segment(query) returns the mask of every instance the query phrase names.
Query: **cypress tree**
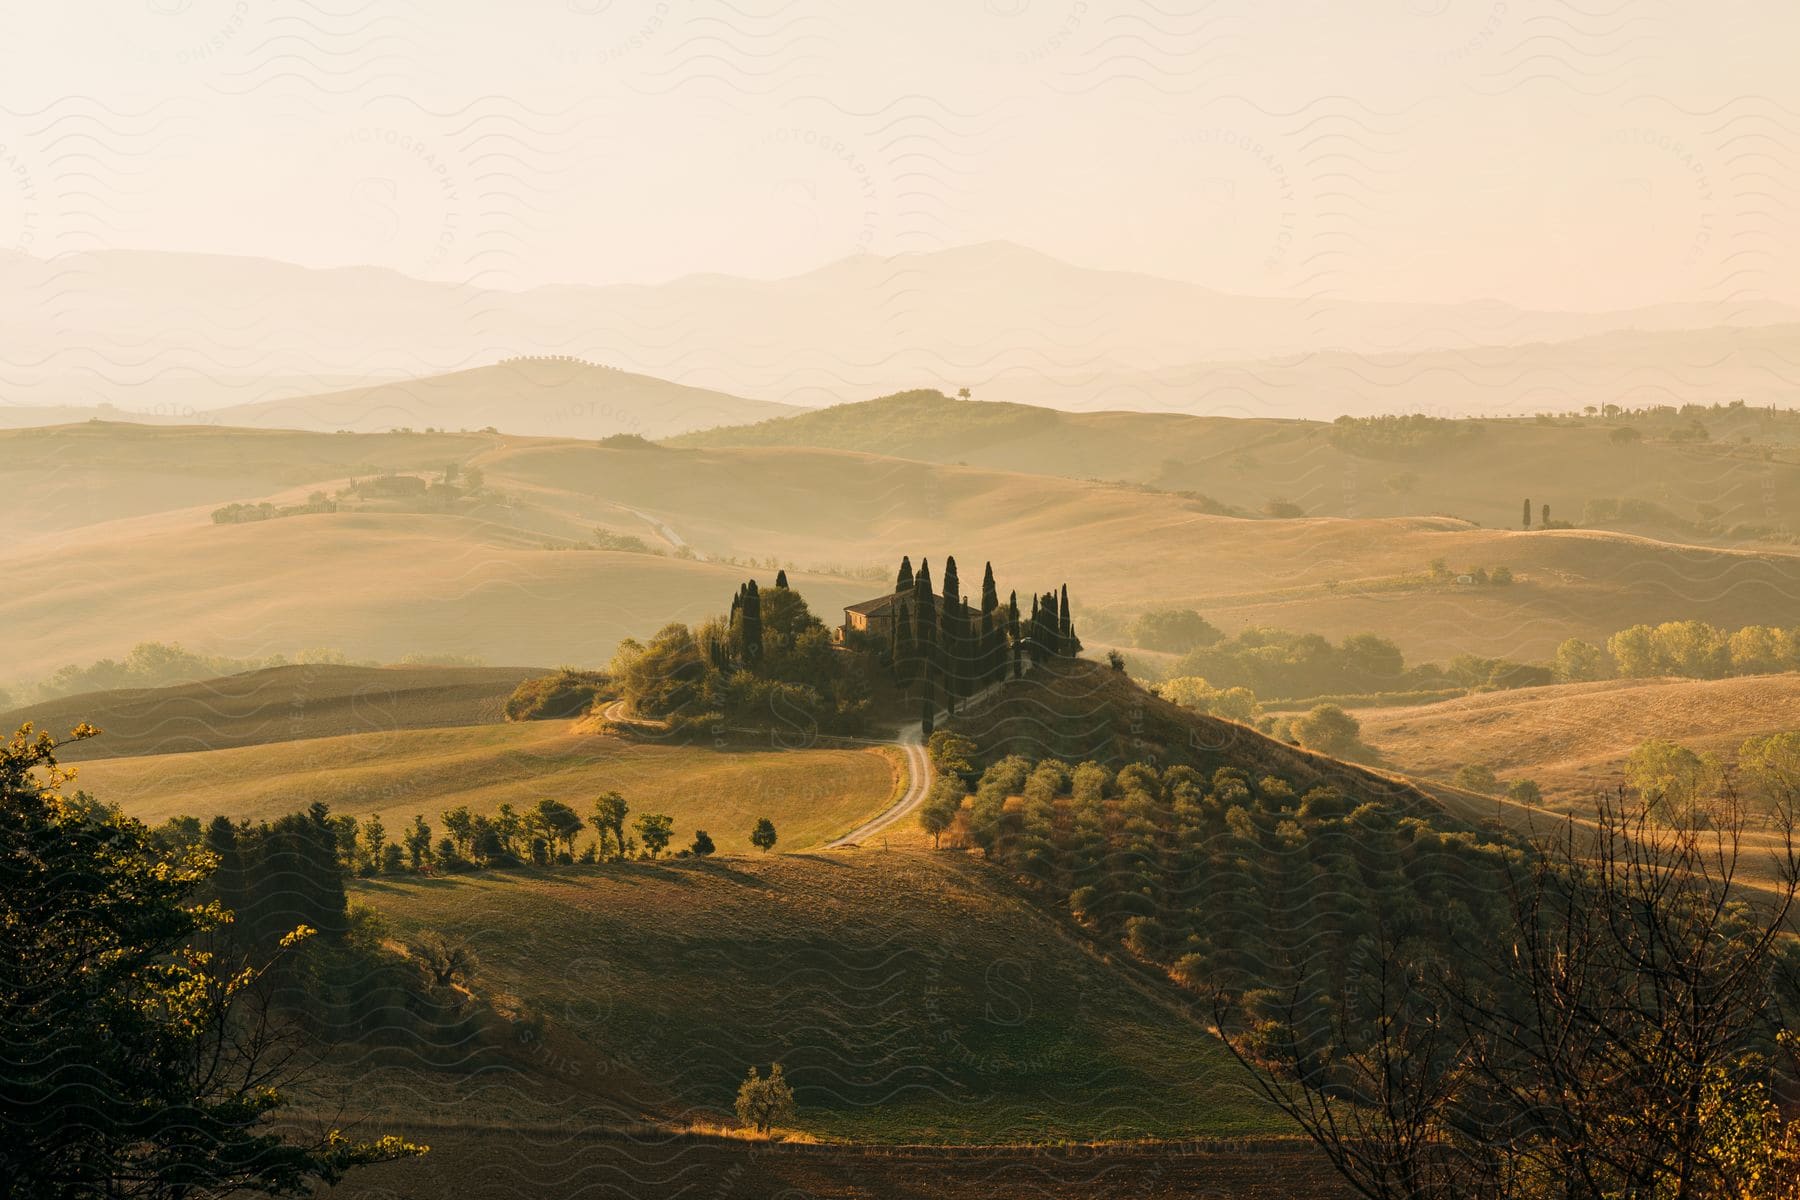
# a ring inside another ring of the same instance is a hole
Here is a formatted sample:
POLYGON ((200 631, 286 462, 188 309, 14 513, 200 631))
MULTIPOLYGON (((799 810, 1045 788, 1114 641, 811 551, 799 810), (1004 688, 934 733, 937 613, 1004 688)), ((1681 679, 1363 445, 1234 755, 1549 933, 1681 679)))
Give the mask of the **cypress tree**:
POLYGON ((962 693, 962 679, 964 672, 966 624, 961 618, 965 608, 961 599, 958 569, 953 556, 946 556, 942 589, 942 600, 939 612, 939 652, 949 709, 953 713, 956 698, 962 693))
POLYGON ((784 569, 778 571, 775 582, 777 588, 787 589, 789 586, 788 580, 784 569))
POLYGON ((999 606, 996 586, 991 564, 990 561, 985 565, 981 596, 981 611, 984 616, 995 612, 999 606))
POLYGON ((1006 618, 1006 642, 1010 647, 1012 675, 1015 680, 1022 678, 1023 662, 1023 650, 1019 620, 1019 608, 1015 590, 1010 595, 1006 618))
POLYGON ((936 600, 933 590, 928 561, 923 560, 914 578, 912 610, 912 628, 916 666, 914 671, 915 681, 921 681, 929 688, 940 664, 940 652, 936 600))
POLYGON ((1034 593, 1032 609, 1029 620, 1025 627, 1025 650, 1034 666, 1040 661, 1041 653, 1038 643, 1038 636, 1041 626, 1040 612, 1041 604, 1041 597, 1034 593))
POLYGON ((1532 517, 1532 504, 1528 497, 1524 499, 1522 525, 1522 529, 1530 529, 1532 517))
POLYGON ((894 590, 895 594, 905 594, 912 590, 914 580, 910 557, 904 555, 897 575, 894 590))
POLYGON ((890 664, 898 684, 903 687, 910 686, 914 681, 916 647, 914 636, 911 596, 903 594, 895 595, 892 611, 892 651, 890 664))
POLYGON ((1061 586, 1060 604, 1057 610, 1059 614, 1058 637, 1058 654, 1073 657, 1075 652, 1072 621, 1069 609, 1069 599, 1066 583, 1061 586))
POLYGON ((760 607, 760 596, 756 582, 752 580, 745 585, 742 609, 743 643, 743 655, 747 666, 753 667, 760 662, 763 656, 763 634, 760 607))
POLYGON ((1548 527, 1550 520, 1550 515, 1551 511, 1550 506, 1546 501, 1541 508, 1541 527, 1548 527))
POLYGON ((1060 655, 1061 638, 1057 594, 1052 592, 1043 595, 1037 607, 1032 634, 1034 662, 1060 655))

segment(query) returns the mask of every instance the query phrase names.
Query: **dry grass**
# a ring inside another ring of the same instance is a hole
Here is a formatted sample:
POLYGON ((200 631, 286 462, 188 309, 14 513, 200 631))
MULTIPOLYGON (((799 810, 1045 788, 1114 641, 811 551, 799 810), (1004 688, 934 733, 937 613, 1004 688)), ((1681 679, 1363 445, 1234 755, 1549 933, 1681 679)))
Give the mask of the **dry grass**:
POLYGON ((439 812, 461 804, 487 814, 506 801, 522 809, 548 796, 587 812, 598 794, 611 789, 624 793, 634 812, 664 812, 675 818, 676 849, 705 827, 723 851, 744 846, 757 818, 767 815, 776 823, 783 849, 809 847, 841 834, 883 807, 894 788, 892 765, 877 752, 847 749, 731 750, 639 743, 572 731, 566 722, 529 723, 440 729, 402 729, 200 752, 92 760, 79 765, 79 786, 145 820, 158 821, 179 814, 269 819, 321 799, 342 813, 383 815, 390 827, 419 813, 436 826, 439 812))
POLYGON ((1745 737, 1800 728, 1800 673, 1710 681, 1673 679, 1626 680, 1485 693, 1417 707, 1358 710, 1364 736, 1399 770, 1443 780, 1465 764, 1485 763, 1504 779, 1531 778, 1539 783, 1550 806, 1582 811, 1596 791, 1619 785, 1625 760, 1635 747, 1650 737, 1668 738, 1698 751, 1715 751, 1730 761, 1745 737))
POLYGON ((500 723, 506 698, 521 681, 544 672, 530 668, 366 667, 296 664, 174 686, 97 692, 36 703, 0 716, 0 728, 10 729, 27 720, 59 737, 79 722, 87 722, 103 730, 103 737, 65 745, 64 761, 201 751, 348 734, 500 723))
POLYGON ((748 1066, 780 1061, 797 1097, 793 1129, 816 1140, 955 1145, 1237 1135, 1281 1128, 1199 1022, 1184 1016, 1169 985, 1151 986, 1097 958, 991 871, 956 854, 825 852, 481 875, 359 883, 352 898, 372 905, 403 939, 429 927, 468 938, 483 960, 476 990, 514 995, 527 1013, 541 1015, 551 1081, 496 1079, 487 1099, 448 1096, 430 1079, 410 1093, 389 1079, 385 1104, 398 1115, 586 1123, 585 1110, 630 1110, 677 1126, 730 1124, 731 1102, 748 1066))
MULTIPOLYGON (((1588 498, 1640 498, 1693 518, 1702 502, 1720 509, 1724 523, 1800 524, 1800 472, 1791 443, 1800 423, 1770 424, 1759 411, 1707 415, 1716 444, 1698 445, 1649 440, 1628 449, 1614 446, 1606 422, 1553 426, 1522 420, 1484 419, 1482 435, 1443 451, 1387 461, 1348 453, 1331 443, 1331 428, 1322 422, 1137 412, 1060 412, 1019 405, 946 402, 907 397, 810 412, 755 426, 709 430, 674 439, 689 446, 825 447, 1006 471, 1128 481, 1196 491, 1253 513, 1275 495, 1294 499, 1310 515, 1398 516, 1449 511, 1496 529, 1516 528, 1523 498, 1552 503, 1555 516, 1574 521, 1588 498), (1765 443, 1778 447, 1771 461, 1758 452, 1765 443), (1757 445, 1731 446, 1742 435, 1757 445)), ((1419 375, 1420 356, 1407 355, 1383 384, 1388 395, 1404 394, 1409 384, 1441 389, 1443 373, 1419 375)), ((1504 372, 1516 371, 1520 355, 1514 347, 1489 367, 1504 372)), ((1460 374, 1476 369, 1480 355, 1449 354, 1460 374)), ((1443 406, 1434 390, 1419 409, 1398 403, 1389 411, 1432 411, 1443 406)), ((1250 369, 1266 382, 1270 363, 1250 369)), ((1217 363, 1207 384, 1219 387, 1217 363)))
MULTIPOLYGON (((665 527, 704 553, 815 564, 888 564, 900 553, 959 556, 972 579, 990 557, 1004 589, 1069 585, 1080 606, 1194 605, 1227 630, 1264 623, 1340 636, 1369 629, 1395 638, 1413 659, 1472 652, 1542 660, 1568 635, 1600 640, 1624 624, 1693 616, 1729 626, 1764 621, 1800 601, 1800 555, 1695 548, 1618 534, 1484 530, 1453 519, 1412 517, 1265 521, 1210 517, 1182 498, 1063 478, 938 465, 848 452, 782 448, 617 450, 577 441, 471 437, 437 452, 482 466, 492 490, 504 496, 469 515, 329 514, 214 528, 202 508, 174 508, 119 521, 108 510, 72 535, 14 545, 0 560, 13 577, 56 581, 54 604, 30 588, 0 600, 0 616, 18 635, 18 677, 125 649, 138 639, 182 640, 208 652, 247 655, 333 644, 358 657, 394 658, 409 652, 477 653, 492 661, 597 663, 625 634, 644 636, 670 618, 696 619, 719 611, 745 570, 650 556, 544 550, 544 540, 582 539, 596 524, 657 540, 665 527), (1510 587, 1395 589, 1395 577, 1420 574, 1430 560, 1510 566, 1520 581, 1510 587)), ((293 476, 342 477, 361 437, 326 438, 337 457, 317 457, 318 435, 252 434, 258 473, 291 489, 306 486, 293 476), (293 437, 294 461, 275 465, 283 436, 293 437)), ((107 434, 54 435, 35 448, 85 479, 126 473, 125 459, 141 438, 179 439, 180 429, 107 427, 107 434)), ((841 578, 797 576, 796 583, 826 616, 876 585, 841 578)), ((372 437, 369 454, 401 455, 405 445, 372 437)), ((166 445, 158 462, 180 461, 166 445)))

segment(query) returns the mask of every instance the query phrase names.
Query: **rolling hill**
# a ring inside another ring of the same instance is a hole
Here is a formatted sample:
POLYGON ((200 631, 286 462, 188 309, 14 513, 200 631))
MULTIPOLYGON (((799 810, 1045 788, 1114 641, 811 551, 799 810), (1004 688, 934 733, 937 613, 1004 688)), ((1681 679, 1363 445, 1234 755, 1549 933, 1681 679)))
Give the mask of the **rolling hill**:
POLYGON ((1112 480, 1199 493, 1254 515, 1272 498, 1289 499, 1310 515, 1363 517, 1453 513, 1489 527, 1517 528, 1523 498, 1534 500, 1534 525, 1545 502, 1560 520, 1699 542, 1726 540, 1733 525, 1771 531, 1800 529, 1800 415, 1750 408, 1721 410, 1704 415, 1710 442, 1672 441, 1666 434, 1687 432, 1688 417, 1620 417, 1544 423, 1533 420, 1483 420, 1476 433, 1410 449, 1360 445, 1344 430, 1316 421, 1124 411, 1070 413, 1037 406, 978 399, 968 403, 923 390, 673 438, 674 445, 825 448, 1008 471, 1112 480), (1635 500, 1655 508, 1594 521, 1583 518, 1592 501, 1635 500), (1611 440, 1621 426, 1643 433, 1643 440, 1625 447, 1611 440))
POLYGON ((1463 765, 1484 764, 1505 780, 1529 778, 1541 785, 1548 806, 1577 812, 1586 808, 1595 792, 1620 786, 1627 756, 1650 737, 1673 740, 1696 751, 1718 753, 1728 764, 1745 738, 1800 729, 1800 675, 1788 674, 1713 680, 1671 679, 1619 680, 1477 694, 1429 705, 1357 710, 1364 736, 1398 769, 1445 780, 1463 765))
POLYGON ((1184 1018, 1171 990, 1145 987, 1108 966, 977 865, 949 857, 892 852, 873 864, 825 854, 730 857, 706 863, 649 864, 359 885, 355 896, 376 908, 403 938, 427 927, 465 936, 482 956, 484 983, 549 1016, 581 1070, 604 1075, 611 1104, 676 1123, 722 1120, 748 1063, 782 1061, 796 1090, 802 1131, 831 1140, 959 1144, 1274 1132, 1278 1127, 1201 1024, 1184 1018))
POLYGON ((0 728, 12 730, 27 720, 59 737, 81 721, 102 729, 104 737, 68 744, 59 756, 65 761, 184 753, 358 733, 390 733, 398 730, 493 724, 503 721, 503 703, 520 681, 546 672, 530 668, 366 667, 319 664, 276 667, 178 685, 87 693, 38 702, 0 716, 0 728))
MULTIPOLYGON (((0 253, 0 317, 10 338, 5 400, 10 403, 146 406, 138 390, 176 379, 153 403, 202 410, 279 398, 256 382, 266 377, 427 377, 518 354, 572 355, 692 386, 787 403, 823 404, 928 383, 1031 390, 1028 398, 1081 410, 1130 403, 1211 411, 1274 400, 1283 415, 1329 418, 1344 410, 1344 393, 1362 388, 1353 369, 1302 376, 1328 385, 1320 394, 1287 387, 1260 399, 1235 383, 1194 386, 1188 364, 1342 352, 1373 355, 1567 341, 1620 330, 1654 333, 1795 321, 1791 307, 1769 303, 1671 304, 1614 313, 1531 312, 1499 303, 1399 304, 1327 298, 1233 295, 1179 280, 1078 266, 1008 242, 991 242, 920 253, 852 256, 791 277, 763 280, 699 274, 656 284, 566 285, 511 291, 427 282, 371 267, 316 270, 261 259, 130 251, 91 251, 44 259, 0 253)), ((1678 354, 1631 378, 1629 390, 1733 398, 1763 359, 1720 367, 1714 357, 1678 354)), ((1434 387, 1433 411, 1495 407, 1493 391, 1463 385, 1452 374, 1434 387)), ((1498 377, 1504 410, 1517 411, 1546 390, 1527 364, 1517 385, 1498 377)))
POLYGON ((219 409, 208 416, 226 425, 309 430, 375 432, 396 428, 498 428, 509 434, 599 438, 620 434, 659 438, 720 425, 774 418, 800 411, 788 405, 752 400, 565 357, 541 356, 511 359, 490 366, 327 393, 274 399, 219 409))
POLYGON ((747 846, 748 833, 762 815, 775 821, 785 847, 814 846, 848 831, 890 802, 897 768, 882 752, 858 749, 757 750, 650 744, 573 730, 568 722, 546 721, 501 725, 407 728, 172 754, 90 759, 80 764, 80 785, 152 824, 177 815, 272 819, 321 800, 350 815, 383 814, 390 824, 422 813, 434 826, 442 810, 465 804, 475 813, 492 814, 504 802, 524 810, 546 796, 561 799, 586 815, 597 795, 613 789, 625 794, 634 812, 664 812, 675 818, 676 848, 688 845, 696 828, 706 828, 726 848, 747 846))
POLYGON ((577 441, 472 435, 337 435, 106 425, 0 433, 0 445, 31 466, 4 480, 21 491, 20 524, 63 530, 9 543, 0 560, 15 578, 55 582, 55 604, 26 588, 0 598, 0 615, 17 634, 10 683, 158 640, 243 659, 331 646, 354 658, 392 661, 413 653, 475 654, 489 661, 598 664, 624 636, 646 636, 668 619, 696 620, 721 611, 743 577, 789 563, 797 586, 824 617, 885 587, 898 555, 961 558, 970 577, 989 559, 1006 589, 1070 585, 1079 623, 1102 610, 1125 617, 1150 607, 1193 606, 1227 631, 1263 624, 1339 637, 1370 630, 1394 638, 1413 660, 1473 653, 1542 660, 1570 635, 1599 641, 1627 624, 1695 617, 1733 628, 1791 610, 1800 592, 1800 554, 1688 546, 1596 530, 1496 531, 1450 517, 1243 519, 1216 515, 1201 501, 1135 487, 806 448, 622 448, 577 441), (478 466, 487 478, 482 496, 447 511, 350 510, 220 526, 180 486, 295 499, 386 463, 478 466), (1507 565, 1512 587, 1431 584, 1424 570, 1440 557, 1456 570, 1507 565), (595 526, 637 535, 664 554, 590 550, 595 526), (67 492, 40 486, 59 471, 72 481, 67 492), (186 477, 177 465, 185 443, 196 447, 186 477), (76 497, 100 496, 86 513, 76 497))

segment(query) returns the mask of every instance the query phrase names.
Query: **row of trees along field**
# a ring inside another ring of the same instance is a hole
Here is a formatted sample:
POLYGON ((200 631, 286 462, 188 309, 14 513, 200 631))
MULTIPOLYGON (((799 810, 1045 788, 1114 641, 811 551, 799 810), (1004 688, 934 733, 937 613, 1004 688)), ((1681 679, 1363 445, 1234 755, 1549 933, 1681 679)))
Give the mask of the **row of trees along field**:
MULTIPOLYGON (((274 925, 302 923, 325 929, 331 909, 342 910, 342 876, 370 877, 404 872, 439 873, 536 865, 567 865, 660 857, 676 838, 671 815, 640 812, 627 827, 630 806, 617 790, 599 795, 585 817, 570 805, 550 797, 523 811, 503 802, 491 817, 460 806, 442 812, 443 837, 439 838, 421 813, 391 834, 380 813, 359 819, 315 805, 308 821, 296 816, 256 826, 217 815, 206 828, 193 816, 175 816, 156 831, 160 841, 173 848, 205 850, 219 858, 218 881, 241 924, 258 930, 270 924, 257 916, 262 900, 243 902, 234 879, 256 879, 260 889, 271 873, 290 878, 291 891, 278 894, 284 905, 272 918, 274 925), (595 835, 578 851, 575 844, 590 825, 595 835)), ((766 816, 748 834, 749 843, 766 852, 774 846, 778 834, 766 816)), ((680 856, 706 857, 717 849, 707 830, 700 829, 680 856)))
POLYGON ((1067 586, 1032 597, 1029 614, 1022 613, 1016 591, 1001 603, 991 565, 986 566, 979 602, 973 605, 962 593, 955 558, 945 558, 942 588, 934 586, 928 561, 915 572, 908 556, 902 560, 891 595, 893 620, 886 637, 851 632, 843 654, 782 570, 768 588, 751 579, 739 586, 726 615, 692 627, 676 622, 664 627, 647 643, 623 641, 608 671, 636 715, 667 720, 675 730, 728 721, 737 724, 789 723, 831 733, 861 733, 879 672, 903 692, 919 696, 928 716, 941 701, 951 709, 983 687, 1022 674, 1027 664, 1077 653, 1082 648, 1071 621, 1067 586))
POLYGON ((1612 635, 1603 648, 1578 639, 1568 639, 1559 646, 1553 666, 1558 681, 1575 682, 1617 677, 1638 678, 1665 676, 1707 678, 1774 673, 1800 669, 1800 626, 1789 628, 1755 625, 1728 630, 1697 619, 1630 626, 1612 635))

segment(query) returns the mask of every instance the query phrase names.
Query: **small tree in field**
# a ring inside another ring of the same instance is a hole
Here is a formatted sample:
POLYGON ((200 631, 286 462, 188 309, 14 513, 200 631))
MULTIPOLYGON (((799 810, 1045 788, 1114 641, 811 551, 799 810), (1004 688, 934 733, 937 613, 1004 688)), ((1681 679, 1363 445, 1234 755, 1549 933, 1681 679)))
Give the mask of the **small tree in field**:
POLYGON ((736 1102, 736 1111, 740 1121, 760 1134, 766 1134, 776 1122, 789 1120, 794 1116, 795 1108, 792 1090, 786 1082, 780 1064, 775 1063, 768 1077, 760 1077, 755 1065, 750 1067, 746 1078, 739 1090, 736 1102))
POLYGON ((655 858, 667 847, 673 835, 673 820, 669 815, 647 813, 640 816, 634 826, 650 858, 655 858))
POLYGON ((697 830, 694 840, 689 851, 696 857, 703 857, 712 855, 716 848, 713 841, 705 830, 697 830))
POLYGON ((593 812, 589 819, 598 836, 601 852, 606 852, 607 841, 610 836, 614 857, 623 857, 625 850, 624 824, 629 808, 623 796, 616 791, 609 791, 596 799, 593 812))
POLYGON ((1542 803, 1542 792, 1540 786, 1532 779, 1518 779, 1509 784, 1506 791, 1507 798, 1517 803, 1536 806, 1542 803))
POLYGON ((762 851, 767 852, 773 848, 777 841, 777 833, 774 825, 767 817, 759 819, 750 837, 752 844, 762 851))

